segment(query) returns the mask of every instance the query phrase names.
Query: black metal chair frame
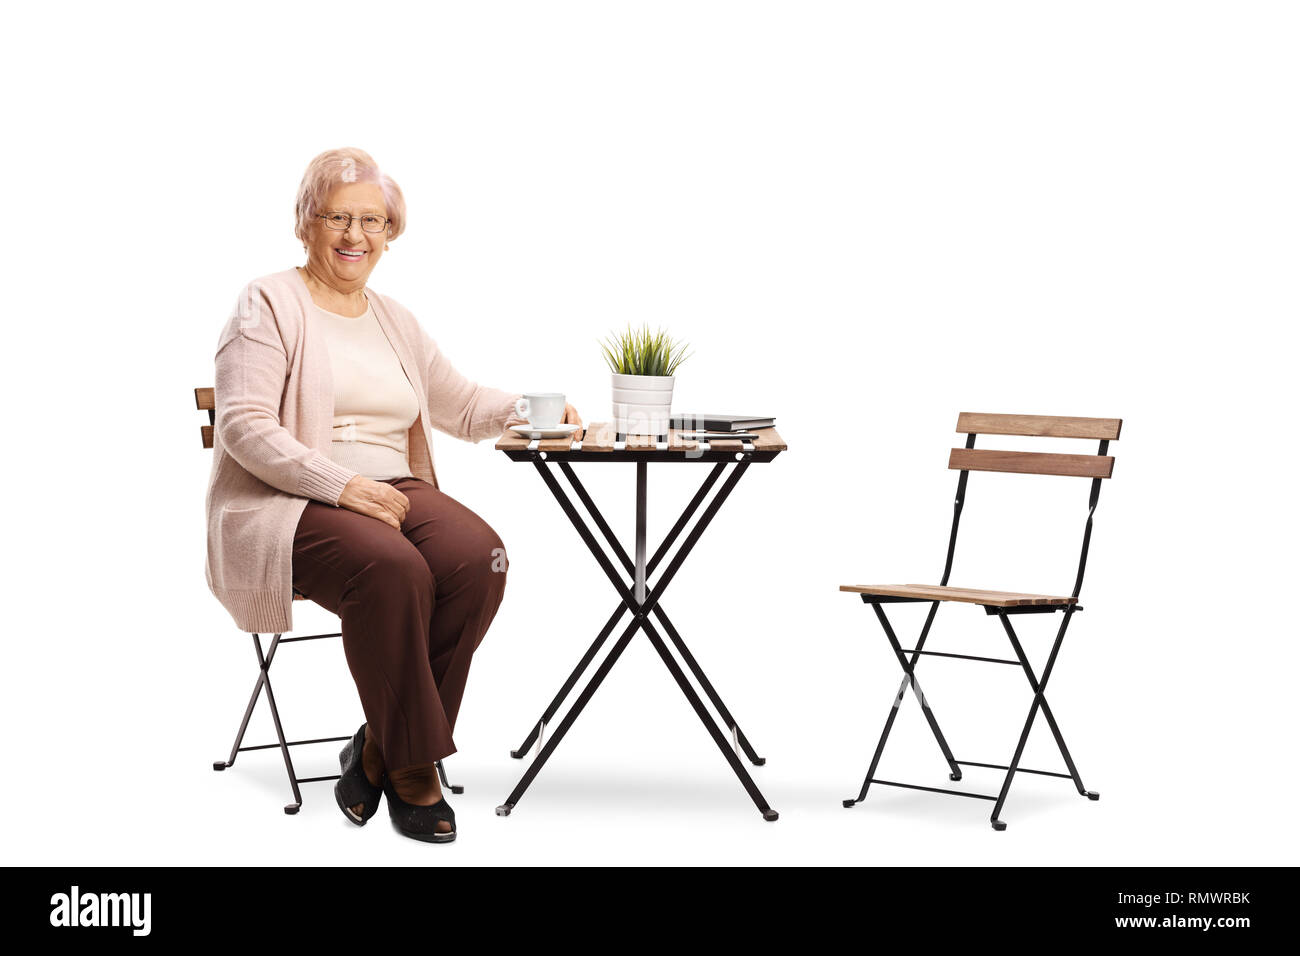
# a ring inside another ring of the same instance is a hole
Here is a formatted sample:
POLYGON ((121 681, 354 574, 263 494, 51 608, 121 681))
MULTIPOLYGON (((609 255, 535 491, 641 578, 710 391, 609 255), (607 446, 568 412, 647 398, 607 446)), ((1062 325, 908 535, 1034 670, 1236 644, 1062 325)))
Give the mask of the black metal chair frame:
MULTIPOLYGON (((352 735, 291 741, 286 740, 270 679, 269 671, 277 650, 281 644, 312 640, 341 637, 341 632, 284 638, 280 633, 274 634, 268 651, 264 655, 260 633, 252 634, 259 665, 259 674, 246 708, 228 759, 213 762, 213 770, 222 771, 234 765, 237 756, 240 752, 280 748, 293 794, 293 802, 284 807, 284 813, 291 815, 296 814, 303 804, 299 783, 339 780, 340 774, 311 777, 298 777, 294 769, 289 747, 351 740, 352 735), (242 742, 254 708, 264 688, 278 740, 274 743, 244 746, 242 742)), ((438 761, 436 765, 442 785, 456 794, 463 793, 463 786, 449 784, 442 762, 438 761)))
MULTIPOLYGON (((1012 660, 923 650, 941 601, 920 597, 905 597, 863 593, 860 599, 871 606, 904 673, 858 796, 841 802, 848 809, 865 800, 871 784, 876 784, 995 801, 990 821, 994 831, 1005 831, 1007 824, 999 819, 1016 773, 1026 773, 1070 779, 1080 795, 1096 802, 1100 794, 1086 789, 1044 694, 1072 616, 1084 608, 1076 603, 1011 606, 980 605, 988 616, 998 616, 1017 659, 1012 660), (920 656, 947 657, 1021 667, 1033 692, 1033 700, 1009 765, 955 759, 914 673, 920 656), (875 776, 887 740, 909 686, 921 706, 924 717, 950 769, 949 780, 961 781, 963 765, 1005 771, 1001 790, 995 795, 917 785, 880 779, 875 776), (1012 615, 1057 613, 1064 613, 1041 676, 1035 674, 1010 619, 1012 615), (1069 773, 1019 767, 1028 736, 1040 711, 1045 717, 1069 773), (914 649, 903 649, 882 606, 887 603, 931 603, 914 649)), ((1082 585, 1102 478, 1092 478, 1082 546, 1072 597, 1077 601, 1082 585)), ((970 471, 960 470, 950 538, 940 586, 946 586, 951 573, 959 525, 970 471)), ((967 433, 965 449, 974 449, 978 432, 967 433)), ((1097 455, 1107 455, 1109 440, 1100 440, 1097 455)))
POLYGON ((543 714, 510 756, 521 760, 536 742, 539 752, 505 802, 495 810, 499 816, 509 815, 639 629, 643 631, 766 821, 778 819, 739 758, 741 752, 756 767, 766 762, 758 755, 661 606, 662 596, 683 562, 752 462, 770 462, 779 452, 748 447, 743 453, 717 450, 684 452, 663 450, 565 451, 505 450, 513 461, 531 462, 618 593, 621 601, 543 714), (713 463, 713 468, 652 556, 647 561, 646 532, 647 473, 649 462, 688 461, 713 463), (633 559, 623 547, 571 467, 571 462, 629 462, 636 462, 636 526, 633 559), (558 710, 627 611, 633 618, 548 739, 544 735, 558 710), (617 570, 550 469, 549 460, 557 464, 631 581, 625 579, 617 570), (732 467, 729 475, 653 586, 647 585, 647 577, 656 570, 730 463, 732 467), (651 620, 654 616, 721 717, 723 728, 719 728, 651 620))

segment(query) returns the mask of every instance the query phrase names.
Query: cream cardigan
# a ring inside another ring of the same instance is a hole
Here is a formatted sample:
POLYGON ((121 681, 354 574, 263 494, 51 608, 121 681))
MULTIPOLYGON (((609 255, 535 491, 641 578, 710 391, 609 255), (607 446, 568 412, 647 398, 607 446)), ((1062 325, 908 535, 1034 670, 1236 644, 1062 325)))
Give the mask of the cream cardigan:
MULTIPOLYGON (((205 573, 210 589, 244 632, 282 633, 292 630, 292 547, 298 521, 310 498, 336 507, 343 488, 356 473, 330 460, 334 412, 330 361, 326 343, 306 319, 315 303, 296 268, 250 281, 219 337, 215 361, 215 422, 212 465, 206 499, 208 535, 205 573)), ((408 461, 413 475, 436 486, 428 426, 473 442, 500 434, 518 395, 474 384, 454 369, 410 311, 396 301, 365 288, 377 318, 416 393, 421 410, 408 435, 408 461)))

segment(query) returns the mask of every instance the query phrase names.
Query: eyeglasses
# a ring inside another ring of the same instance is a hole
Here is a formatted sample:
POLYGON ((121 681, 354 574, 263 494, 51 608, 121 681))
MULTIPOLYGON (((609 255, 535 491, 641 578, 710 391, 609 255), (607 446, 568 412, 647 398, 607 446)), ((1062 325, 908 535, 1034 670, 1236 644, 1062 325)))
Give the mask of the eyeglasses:
POLYGON ((379 233, 383 231, 391 220, 381 216, 370 214, 359 216, 353 216, 344 213, 318 214, 318 218, 325 220, 326 227, 338 231, 345 231, 349 229, 353 220, 360 220, 363 231, 367 233, 379 233))

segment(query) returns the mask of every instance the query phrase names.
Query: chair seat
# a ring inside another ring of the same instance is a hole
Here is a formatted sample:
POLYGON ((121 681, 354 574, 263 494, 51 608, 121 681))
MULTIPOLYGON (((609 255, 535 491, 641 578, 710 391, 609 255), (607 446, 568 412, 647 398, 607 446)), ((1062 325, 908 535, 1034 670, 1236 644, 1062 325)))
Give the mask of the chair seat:
POLYGON ((976 604, 985 606, 1006 607, 1029 605, 1068 605, 1077 603, 1077 599, 1073 597, 962 588, 947 586, 906 584, 902 585, 845 585, 840 587, 840 591, 883 596, 910 598, 931 601, 950 601, 976 604))

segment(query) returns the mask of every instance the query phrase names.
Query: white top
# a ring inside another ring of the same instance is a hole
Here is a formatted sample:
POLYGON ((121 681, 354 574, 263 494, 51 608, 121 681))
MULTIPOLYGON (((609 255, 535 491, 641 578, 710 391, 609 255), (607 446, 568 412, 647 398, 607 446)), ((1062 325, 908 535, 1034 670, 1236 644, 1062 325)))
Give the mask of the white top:
POLYGON ((384 333, 368 300, 367 312, 359 317, 347 317, 316 307, 313 318, 326 337, 334 382, 333 436, 330 459, 375 481, 412 475, 408 460, 408 433, 419 414, 418 399, 389 340, 384 333))

